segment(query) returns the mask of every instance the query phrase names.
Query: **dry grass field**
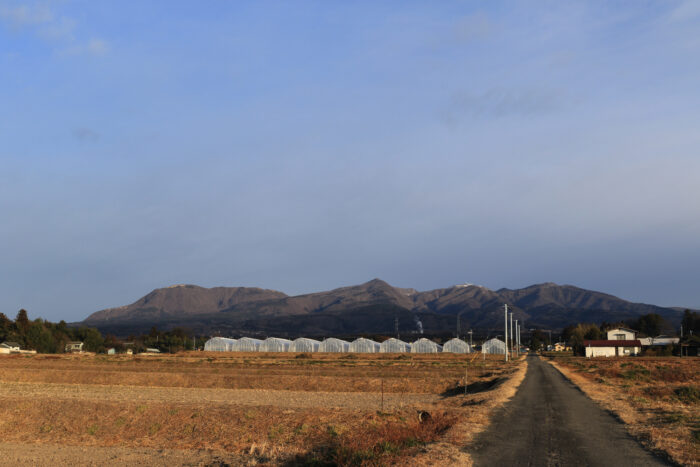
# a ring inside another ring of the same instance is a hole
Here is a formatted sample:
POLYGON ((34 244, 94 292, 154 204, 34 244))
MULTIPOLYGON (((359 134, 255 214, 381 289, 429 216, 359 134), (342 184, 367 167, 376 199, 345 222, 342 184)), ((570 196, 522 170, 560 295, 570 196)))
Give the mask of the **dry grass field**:
POLYGON ((175 465, 276 464, 358 465, 470 463, 462 448, 475 433, 485 428, 491 410, 509 398, 525 375, 525 361, 506 363, 496 357, 484 360, 481 355, 339 354, 279 354, 190 352, 176 355, 146 356, 62 355, 13 355, 0 357, 0 433, 3 451, 9 453, 14 463, 38 464, 48 456, 57 459, 79 456, 82 463, 122 465, 175 465), (464 386, 465 369, 467 373, 467 395, 464 386), (420 411, 430 414, 419 418, 420 411))
POLYGON ((700 358, 681 359, 677 357, 602 358, 586 359, 582 357, 561 357, 549 360, 594 400, 615 414, 628 425, 630 432, 650 448, 667 454, 673 461, 683 465, 700 465, 700 358))

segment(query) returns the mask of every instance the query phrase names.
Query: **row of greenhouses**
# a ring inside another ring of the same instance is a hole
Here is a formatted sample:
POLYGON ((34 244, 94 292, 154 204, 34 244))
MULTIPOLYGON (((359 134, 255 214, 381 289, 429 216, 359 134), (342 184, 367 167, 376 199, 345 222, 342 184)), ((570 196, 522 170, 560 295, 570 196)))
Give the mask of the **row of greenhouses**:
POLYGON ((263 340, 246 337, 235 339, 220 337, 214 337, 205 342, 204 351, 235 352, 325 352, 348 353, 436 353, 440 352, 451 353, 470 353, 472 350, 469 344, 463 340, 455 338, 440 345, 426 338, 422 338, 410 343, 394 338, 388 339, 380 343, 366 338, 358 338, 351 342, 335 338, 327 338, 321 341, 303 337, 294 340, 272 337, 263 340))

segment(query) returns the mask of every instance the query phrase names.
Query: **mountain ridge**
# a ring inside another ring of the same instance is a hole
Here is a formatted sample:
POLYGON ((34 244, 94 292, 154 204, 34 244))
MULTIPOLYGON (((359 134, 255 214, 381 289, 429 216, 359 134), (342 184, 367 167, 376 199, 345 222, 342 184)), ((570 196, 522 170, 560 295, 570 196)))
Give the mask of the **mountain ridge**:
POLYGON ((648 313, 658 313, 675 325, 682 313, 673 309, 647 304, 630 302, 610 294, 549 282, 516 289, 503 288, 496 290, 472 284, 460 284, 444 288, 425 291, 395 287, 380 279, 373 279, 362 284, 336 288, 331 290, 291 296, 279 291, 252 287, 204 287, 183 284, 155 289, 132 304, 98 311, 87 317, 81 324, 123 334, 127 329, 142 330, 152 326, 165 327, 184 326, 201 333, 226 332, 230 334, 280 332, 290 335, 307 333, 313 335, 392 332, 397 319, 407 329, 423 329, 427 332, 448 332, 458 322, 466 328, 487 328, 498 326, 503 320, 502 305, 508 303, 518 321, 533 327, 557 329, 576 322, 626 321, 648 313))

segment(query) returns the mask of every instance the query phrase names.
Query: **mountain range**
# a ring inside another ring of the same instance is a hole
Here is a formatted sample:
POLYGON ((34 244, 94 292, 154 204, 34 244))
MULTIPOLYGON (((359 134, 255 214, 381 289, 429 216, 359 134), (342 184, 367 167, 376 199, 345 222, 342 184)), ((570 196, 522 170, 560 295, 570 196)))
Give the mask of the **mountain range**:
POLYGON ((491 290, 482 286, 467 284, 420 292, 414 289, 396 288, 377 278, 363 284, 315 293, 291 296, 275 290, 247 287, 222 287, 206 288, 193 285, 177 285, 155 290, 130 305, 96 311, 81 323, 120 336, 143 333, 154 326, 160 329, 185 327, 200 335, 277 335, 282 337, 375 334, 393 334, 397 324, 401 333, 417 333, 436 334, 456 332, 458 323, 462 334, 469 329, 481 330, 498 329, 503 325, 503 305, 507 303, 517 319, 527 328, 560 329, 566 325, 581 322, 599 323, 628 321, 648 313, 658 313, 674 326, 680 322, 682 310, 626 301, 611 295, 567 285, 544 283, 518 289, 491 290))

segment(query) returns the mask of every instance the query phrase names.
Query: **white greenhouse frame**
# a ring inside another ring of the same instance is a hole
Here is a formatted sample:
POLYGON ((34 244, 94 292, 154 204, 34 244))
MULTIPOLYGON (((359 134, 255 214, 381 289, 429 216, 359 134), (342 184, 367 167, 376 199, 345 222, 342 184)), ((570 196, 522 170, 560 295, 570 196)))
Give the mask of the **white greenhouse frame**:
POLYGON ((442 350, 445 353, 460 353, 464 354, 473 352, 468 343, 461 339, 457 338, 453 338, 444 343, 442 350))
POLYGON ((499 354, 504 355, 506 352, 506 345, 504 341, 494 338, 483 343, 482 348, 482 353, 489 354, 499 354))
POLYGON ((321 343, 318 341, 313 339, 300 337, 294 340, 291 345, 289 351, 292 352, 318 352, 321 343))
POLYGON ((340 339, 334 338, 325 338, 320 344, 318 352, 348 352, 350 344, 346 341, 340 339))
POLYGON ((441 351, 443 347, 436 343, 426 338, 420 338, 411 344, 410 349, 410 353, 437 353, 441 351))
POLYGON ((213 337, 206 341, 204 345, 204 351, 216 351, 220 352, 227 351, 232 351, 236 340, 228 338, 220 337, 213 337))
POLYGON ((390 338, 380 344, 380 353, 406 353, 411 351, 411 346, 410 344, 395 338, 390 338))
POLYGON ((242 337, 235 343, 234 347, 234 351, 245 352, 254 352, 258 351, 262 341, 258 339, 246 337, 242 337))
POLYGON ((349 348, 349 352, 358 353, 379 353, 381 345, 377 342, 370 339, 360 337, 352 342, 351 341, 349 348))
POLYGON ((269 337, 260 344, 258 351, 263 352, 288 352, 293 342, 287 339, 273 337, 269 337))

